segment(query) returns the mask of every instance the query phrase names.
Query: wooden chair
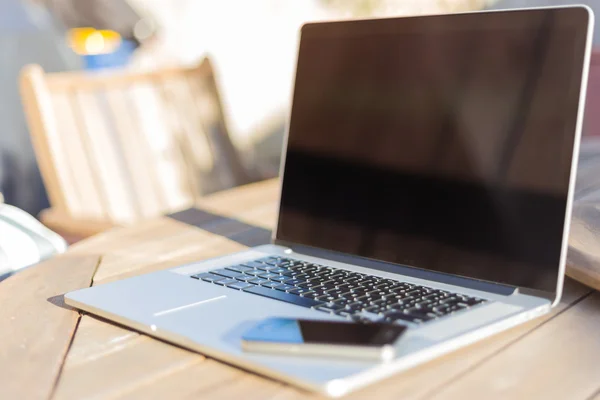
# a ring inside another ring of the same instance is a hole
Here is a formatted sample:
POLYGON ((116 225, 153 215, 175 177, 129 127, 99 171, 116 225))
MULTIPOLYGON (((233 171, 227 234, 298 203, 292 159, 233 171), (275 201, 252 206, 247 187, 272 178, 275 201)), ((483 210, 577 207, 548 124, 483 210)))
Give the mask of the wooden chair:
POLYGON ((42 212, 41 219, 49 227, 59 232, 85 237, 118 225, 126 225, 144 219, 188 207, 204 194, 250 182, 252 177, 240 160, 227 132, 213 70, 208 58, 196 67, 169 69, 147 72, 88 73, 76 72, 47 74, 37 65, 25 66, 21 76, 21 95, 36 155, 52 207, 42 212))

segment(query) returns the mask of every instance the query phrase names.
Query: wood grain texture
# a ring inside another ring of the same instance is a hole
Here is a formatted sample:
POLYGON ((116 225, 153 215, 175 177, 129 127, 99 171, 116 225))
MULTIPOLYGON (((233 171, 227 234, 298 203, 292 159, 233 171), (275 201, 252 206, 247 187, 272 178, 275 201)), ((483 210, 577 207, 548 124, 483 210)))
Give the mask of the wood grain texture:
MULTIPOLYGON (((600 359, 600 346, 595 342, 600 328, 600 298, 597 293, 575 281, 567 278, 562 301, 552 313, 395 376, 349 395, 347 399, 512 398, 565 398, 586 400, 600 392, 600 377, 596 359, 600 359)), ((164 399, 242 399, 305 400, 322 397, 234 367, 146 336, 101 319, 86 315, 82 317, 55 390, 55 399, 164 399)), ((275 180, 238 188, 202 198, 197 205, 203 210, 193 226, 165 217, 145 221, 134 226, 106 232, 77 244, 69 250, 71 257, 102 253, 103 258, 93 281, 97 284, 244 249, 239 237, 274 227, 272 217, 278 201, 278 185, 275 180), (250 226, 253 219, 261 228, 250 226)))
POLYGON ((597 391, 600 385, 600 369, 597 364, 600 357, 600 343, 597 339, 597 333, 600 328, 600 295, 595 291, 567 310, 558 318, 553 319, 544 324, 543 329, 537 329, 506 350, 492 358, 468 374, 455 381, 433 397, 437 399, 453 399, 464 398, 464 393, 469 393, 476 398, 497 399, 531 399, 535 398, 554 399, 587 399, 597 391))
POLYGON ((0 283, 0 366, 0 399, 47 399, 52 390, 61 370, 63 362, 79 319, 79 314, 62 303, 61 295, 66 292, 89 286, 99 261, 99 257, 63 255, 21 272, 0 283))
POLYGON ((105 220, 96 220, 90 219, 74 218, 67 214, 56 209, 45 209, 40 214, 40 219, 46 226, 55 231, 62 234, 79 234, 83 237, 87 237, 106 231, 115 227, 114 224, 105 220))
MULTIPOLYGON (((560 316, 561 312, 567 309, 591 292, 589 288, 571 280, 567 280, 564 297, 560 304, 549 314, 467 347, 389 379, 380 384, 363 390, 348 398, 359 399, 367 395, 375 394, 393 398, 413 399, 428 398, 437 393, 442 393, 447 385, 451 384, 462 376, 467 375, 476 370, 489 359, 496 357, 509 349, 525 337, 551 320, 560 316)), ((494 376, 482 376, 481 381, 484 386, 492 380, 494 376)))
MULTIPOLYGON (((140 336, 119 345, 118 349, 113 348, 101 352, 94 355, 90 362, 81 362, 71 365, 70 358, 66 359, 64 369, 56 389, 56 399, 107 398, 123 392, 146 382, 155 380, 158 376, 171 373, 192 363, 201 356, 144 336, 140 336)), ((91 331, 84 325, 77 335, 73 344, 73 351, 79 347, 78 339, 80 335, 85 339, 85 333, 91 331)))

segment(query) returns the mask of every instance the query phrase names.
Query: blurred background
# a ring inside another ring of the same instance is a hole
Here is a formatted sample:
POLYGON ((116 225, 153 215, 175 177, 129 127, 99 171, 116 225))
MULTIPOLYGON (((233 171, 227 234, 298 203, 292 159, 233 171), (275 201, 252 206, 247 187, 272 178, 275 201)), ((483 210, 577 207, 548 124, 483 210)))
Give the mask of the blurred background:
MULTIPOLYGON (((566 0, 273 0, 0 0, 0 122, 0 190, 6 201, 35 215, 50 205, 38 168, 22 106, 18 84, 19 72, 24 65, 32 63, 41 65, 46 72, 71 71, 85 71, 91 73, 108 73, 120 70, 142 71, 168 67, 193 66, 210 54, 230 139, 246 164, 252 164, 253 181, 277 176, 286 115, 290 99, 299 28, 304 22, 332 19, 426 14, 484 9, 566 4, 566 0)), ((588 0, 589 5, 600 8, 598 0, 588 0)))

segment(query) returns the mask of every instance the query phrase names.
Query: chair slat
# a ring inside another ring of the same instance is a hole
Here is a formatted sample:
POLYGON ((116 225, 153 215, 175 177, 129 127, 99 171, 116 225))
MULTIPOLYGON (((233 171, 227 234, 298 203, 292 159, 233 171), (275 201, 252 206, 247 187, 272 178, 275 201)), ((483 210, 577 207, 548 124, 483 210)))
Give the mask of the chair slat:
POLYGON ((108 117, 117 133, 117 137, 123 149, 123 153, 127 155, 124 159, 131 178, 131 183, 133 187, 134 204, 142 218, 147 218, 159 215, 163 211, 162 189, 155 180, 155 175, 153 162, 150 152, 149 144, 144 140, 143 135, 138 126, 136 118, 131 114, 135 112, 132 102, 129 98, 129 91, 121 89, 109 89, 104 94, 108 109, 108 117))
POLYGON ((192 94, 191 94, 185 77, 177 79, 171 79, 164 83, 164 94, 168 109, 172 111, 172 128, 180 144, 184 150, 189 163, 187 167, 191 168, 193 182, 190 182, 190 186, 193 186, 198 193, 205 194, 215 190, 213 186, 214 177, 210 178, 214 165, 214 156, 203 125, 199 123, 199 118, 192 94))
POLYGON ((81 132, 86 141, 90 144, 88 157, 90 158, 99 179, 101 190, 105 195, 107 213, 111 219, 120 223, 131 223, 135 221, 137 213, 135 209, 135 205, 131 196, 131 188, 126 177, 128 172, 125 166, 124 155, 119 147, 114 133, 107 123, 100 106, 98 97, 96 93, 77 92, 73 99, 74 107, 82 117, 83 128, 81 132))
POLYGON ((21 72, 20 89, 24 110, 27 116, 31 139, 39 166, 49 198, 54 207, 66 213, 70 211, 63 189, 68 183, 59 177, 57 172, 60 168, 60 161, 56 156, 61 154, 56 123, 53 113, 52 99, 46 81, 45 73, 41 67, 37 65, 25 66, 21 72))
MULTIPOLYGON (((200 184, 201 180, 200 174, 202 168, 199 169, 195 157, 197 150, 197 146, 189 140, 189 126, 186 122, 189 118, 182 118, 182 114, 187 116, 186 107, 190 102, 182 102, 179 96, 177 96, 177 84, 181 79, 167 79, 157 83, 163 105, 166 126, 173 140, 173 143, 181 161, 181 168, 184 187, 191 199, 195 202, 200 196, 202 192, 200 184)), ((207 154, 204 165, 210 165, 211 155, 207 154)), ((208 148, 205 135, 201 134, 196 136, 204 138, 205 147, 208 148)), ((205 170, 210 168, 205 166, 205 170)))
POLYGON ((52 95, 53 108, 57 123, 60 128, 61 141, 65 147, 62 156, 67 164, 67 168, 57 172, 61 175, 66 173, 70 178, 70 184, 64 190, 66 198, 70 200, 69 208, 71 217, 98 220, 106 219, 105 194, 100 191, 99 183, 89 155, 89 145, 82 136, 82 115, 76 116, 73 106, 73 100, 70 93, 58 93, 52 95))
POLYGON ((185 176, 180 169, 181 162, 176 145, 166 126, 165 113, 161 99, 155 87, 151 85, 140 84, 135 86, 131 91, 131 97, 137 118, 139 122, 139 129, 145 140, 149 145, 154 169, 155 178, 163 194, 165 202, 165 211, 172 211, 184 208, 192 203, 193 199, 185 189, 185 176))

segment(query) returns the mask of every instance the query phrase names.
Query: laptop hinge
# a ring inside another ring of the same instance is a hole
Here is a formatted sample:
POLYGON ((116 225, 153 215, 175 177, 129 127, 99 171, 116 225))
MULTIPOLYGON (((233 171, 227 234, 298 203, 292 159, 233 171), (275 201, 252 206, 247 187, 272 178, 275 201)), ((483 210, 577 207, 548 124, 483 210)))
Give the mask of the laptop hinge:
POLYGON ((381 271, 399 274, 421 279, 429 280, 441 283, 453 285, 500 295, 509 296, 518 293, 518 287, 491 282, 473 279, 421 269, 404 265, 385 262, 345 254, 292 243, 276 239, 274 244, 286 247, 299 254, 350 264, 381 271))

